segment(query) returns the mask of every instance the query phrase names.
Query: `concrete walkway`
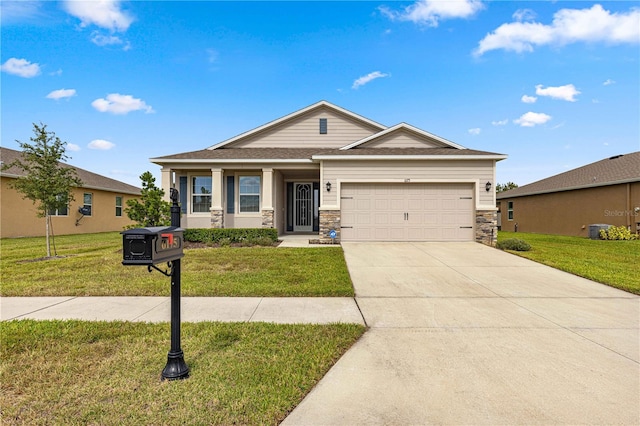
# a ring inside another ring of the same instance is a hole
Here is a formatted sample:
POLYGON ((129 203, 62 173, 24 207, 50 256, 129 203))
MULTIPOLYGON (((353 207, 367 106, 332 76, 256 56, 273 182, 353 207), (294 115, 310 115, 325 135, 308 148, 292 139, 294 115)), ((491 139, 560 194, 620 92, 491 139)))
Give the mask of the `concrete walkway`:
POLYGON ((489 424, 493 425, 570 424, 640 424, 640 298, 476 243, 390 243, 384 244, 342 243, 356 291, 356 298, 370 330, 345 354, 285 421, 284 425, 356 425, 489 424))
MULTIPOLYGON (((181 320, 187 322, 211 321, 238 322, 308 323, 321 324, 338 322, 363 324, 363 319, 354 298, 341 298, 327 297, 307 298, 285 297, 280 298, 242 297, 181 297, 181 320)), ((23 319, 36 319, 40 320, 61 319, 97 320, 110 321, 119 320, 149 322, 170 322, 170 297, 0 297, 0 320, 23 319)))

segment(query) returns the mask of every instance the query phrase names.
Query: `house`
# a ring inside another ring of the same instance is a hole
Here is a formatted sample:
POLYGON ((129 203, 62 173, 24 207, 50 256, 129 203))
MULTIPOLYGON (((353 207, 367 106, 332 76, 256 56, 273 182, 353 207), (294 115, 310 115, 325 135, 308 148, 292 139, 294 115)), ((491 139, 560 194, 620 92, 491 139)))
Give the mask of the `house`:
POLYGON ((497 161, 504 159, 505 155, 469 149, 405 123, 388 127, 325 101, 324 100, 202 150, 152 158, 152 162, 162 166, 162 186, 167 194, 174 185, 180 192, 182 208, 182 226, 188 228, 229 228, 262 227, 277 228, 280 234, 297 233, 309 234, 323 242, 340 241, 478 241, 490 244, 496 239, 495 174, 497 161))
MULTIPOLYGON (((75 200, 66 208, 52 212, 51 225, 55 235, 105 232, 110 231, 120 231, 127 225, 134 224, 124 212, 127 200, 140 197, 140 188, 75 167, 76 173, 83 183, 82 187, 74 188, 73 192, 75 200), (79 208, 84 208, 86 214, 79 213, 79 208)), ((23 198, 23 194, 10 187, 10 182, 21 176, 23 171, 16 166, 0 172, 1 185, 0 202, 0 238, 45 236, 45 219, 37 217, 36 209, 31 200, 23 198)), ((22 155, 21 151, 1 147, 0 152, 2 164, 9 164, 22 155)), ((59 163, 65 167, 73 167, 63 163, 59 163)))
POLYGON ((502 230, 589 237, 589 225, 606 224, 626 227, 633 232, 640 231, 640 151, 622 155, 617 155, 526 185, 497 194, 501 219, 502 230))

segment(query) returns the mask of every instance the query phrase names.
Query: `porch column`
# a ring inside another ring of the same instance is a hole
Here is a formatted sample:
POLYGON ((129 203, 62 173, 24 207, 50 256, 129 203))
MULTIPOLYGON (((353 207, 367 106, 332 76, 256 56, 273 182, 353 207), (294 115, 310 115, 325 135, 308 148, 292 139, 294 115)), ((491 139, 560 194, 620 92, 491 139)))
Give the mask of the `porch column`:
POLYGON ((210 210, 211 212, 211 228, 224 228, 224 213, 222 204, 223 184, 223 169, 219 168, 211 168, 212 178, 212 198, 210 210))
POLYGON ((273 188, 273 168, 262 168, 262 173, 262 228, 274 228, 273 188))
POLYGON ((163 167, 161 170, 161 187, 164 191, 163 201, 170 202, 170 188, 173 188, 173 170, 169 168, 163 167))

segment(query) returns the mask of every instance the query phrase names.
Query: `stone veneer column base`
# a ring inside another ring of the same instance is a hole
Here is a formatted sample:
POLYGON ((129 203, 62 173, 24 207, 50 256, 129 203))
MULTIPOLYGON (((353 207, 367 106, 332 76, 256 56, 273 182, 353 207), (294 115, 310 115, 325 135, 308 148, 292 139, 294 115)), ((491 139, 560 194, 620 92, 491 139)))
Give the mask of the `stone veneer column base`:
POLYGON ((336 234, 335 242, 339 244, 341 236, 340 221, 341 223, 340 214, 340 210, 321 210, 319 213, 319 241, 322 243, 330 243, 334 240, 328 235, 331 230, 335 230, 336 234))
POLYGON ((262 228, 273 228, 274 226, 274 211, 272 210, 262 210, 262 228))
POLYGON ((224 226, 224 214, 223 210, 213 210, 212 208, 211 213, 211 228, 223 228, 224 226))
POLYGON ((497 211, 493 210, 476 210, 476 231, 475 240, 486 245, 495 246, 497 239, 497 211))

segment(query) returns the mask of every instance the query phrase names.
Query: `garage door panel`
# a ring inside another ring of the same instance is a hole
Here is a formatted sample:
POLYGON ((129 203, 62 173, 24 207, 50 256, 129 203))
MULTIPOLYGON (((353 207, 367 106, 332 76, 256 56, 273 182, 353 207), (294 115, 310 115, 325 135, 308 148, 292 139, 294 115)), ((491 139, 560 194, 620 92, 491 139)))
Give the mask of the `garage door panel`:
POLYGON ((396 184, 343 184, 343 196, 354 194, 354 202, 343 202, 341 211, 343 226, 354 226, 343 230, 342 237, 344 241, 354 240, 389 241, 473 241, 474 237, 473 223, 474 217, 473 184, 426 184, 418 183, 396 184))

